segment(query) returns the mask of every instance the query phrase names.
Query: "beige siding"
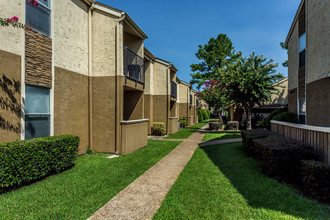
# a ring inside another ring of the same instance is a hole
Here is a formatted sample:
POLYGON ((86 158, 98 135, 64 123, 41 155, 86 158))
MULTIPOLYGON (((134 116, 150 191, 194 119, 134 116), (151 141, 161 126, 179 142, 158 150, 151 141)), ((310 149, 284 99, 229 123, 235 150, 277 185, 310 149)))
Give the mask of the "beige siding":
POLYGON ((298 29, 298 25, 296 24, 290 39, 288 43, 288 60, 289 64, 288 69, 288 89, 290 90, 296 88, 297 88, 298 72, 298 62, 299 48, 298 29))
POLYGON ((308 83, 324 78, 325 74, 330 73, 330 41, 329 43, 330 35, 330 2, 323 0, 314 0, 312 1, 308 1, 307 24, 308 24, 307 31, 307 83, 308 83))
POLYGON ((153 95, 167 95, 168 90, 167 86, 170 85, 169 79, 168 68, 167 66, 158 62, 155 62, 153 66, 154 67, 153 74, 153 95))
POLYGON ((99 11, 93 11, 92 28, 92 40, 93 38, 92 47, 92 60, 93 75, 98 77, 103 76, 116 76, 116 30, 117 20, 110 16, 106 14, 99 11))
POLYGON ((74 0, 70 1, 64 0, 57 0, 53 2, 54 7, 53 10, 55 18, 54 31, 54 65, 61 68, 81 74, 88 75, 88 7, 83 1, 79 0, 74 0))
POLYGON ((179 83, 178 86, 179 93, 179 97, 178 102, 181 103, 188 103, 189 100, 188 99, 189 87, 183 84, 179 83))
MULTIPOLYGON (((23 32, 23 30, 11 26, 7 27, 1 27, 0 30, 0 50, 1 50, 19 55, 21 55, 21 36, 23 32)), ((21 0, 8 0, 10 1, 1 0, 0 3, 1 14, 1 18, 11 18, 16 15, 21 23, 24 19, 23 18, 22 10, 24 8, 22 7, 23 1, 21 0)))

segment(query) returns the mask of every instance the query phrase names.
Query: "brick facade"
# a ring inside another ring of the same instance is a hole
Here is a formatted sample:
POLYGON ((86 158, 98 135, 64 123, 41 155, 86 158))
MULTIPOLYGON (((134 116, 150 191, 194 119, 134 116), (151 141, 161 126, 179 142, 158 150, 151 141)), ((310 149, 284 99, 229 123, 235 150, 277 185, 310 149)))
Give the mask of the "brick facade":
POLYGON ((52 39, 44 35, 32 30, 28 30, 30 31, 26 31, 25 38, 25 83, 31 85, 41 86, 51 88, 52 86, 52 39))
POLYGON ((299 69, 298 74, 298 81, 299 95, 299 99, 304 98, 305 98, 305 82, 306 84, 305 75, 305 67, 303 67, 299 69))

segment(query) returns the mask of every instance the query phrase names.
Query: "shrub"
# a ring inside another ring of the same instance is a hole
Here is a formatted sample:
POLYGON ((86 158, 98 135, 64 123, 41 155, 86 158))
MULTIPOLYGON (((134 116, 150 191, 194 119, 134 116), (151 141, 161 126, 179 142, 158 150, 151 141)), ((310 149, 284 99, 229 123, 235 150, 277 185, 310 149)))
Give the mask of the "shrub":
POLYGON ((201 109, 197 109, 198 121, 200 122, 204 120, 203 115, 201 109))
POLYGON ((302 180, 303 184, 307 189, 312 196, 322 201, 330 202, 330 166, 328 166, 320 162, 316 161, 308 160, 310 161, 302 161, 302 180))
POLYGON ((183 128, 185 128, 186 127, 188 123, 186 118, 183 118, 177 121, 180 122, 183 124, 183 128))
POLYGON ((239 128, 239 122, 237 121, 229 121, 226 126, 225 129, 226 130, 238 130, 239 128))
POLYGON ((252 157, 256 158, 256 153, 255 146, 253 142, 253 140, 258 139, 265 138, 271 134, 272 132, 268 130, 258 129, 254 130, 242 130, 241 133, 243 145, 243 147, 247 154, 252 157))
POLYGON ((256 152, 257 158, 261 159, 261 165, 263 172, 272 177, 280 181, 286 182, 299 183, 301 179, 301 160, 312 160, 314 155, 312 146, 310 146, 294 140, 286 138, 282 136, 273 133, 262 139, 257 139, 253 140, 256 152))
POLYGON ((265 126, 265 116, 258 114, 254 114, 252 118, 252 128, 260 128, 265 126))
POLYGON ((19 141, 7 143, 0 143, 0 192, 31 182, 55 173, 59 173, 73 166, 78 152, 79 141, 79 137, 71 135, 62 135, 60 136, 56 136, 43 138, 39 138, 31 140, 19 141))
POLYGON ((210 121, 209 124, 209 129, 212 130, 216 130, 216 131, 220 129, 220 121, 210 121))
POLYGON ((208 115, 209 120, 211 117, 211 112, 208 110, 206 110, 206 111, 208 115))
POLYGON ((203 119, 206 120, 210 119, 210 117, 206 111, 207 110, 201 109, 201 112, 203 116, 203 119))
POLYGON ((298 123, 297 116, 297 114, 292 112, 283 112, 281 113, 280 113, 275 116, 274 116, 272 120, 281 121, 293 123, 298 123))
POLYGON ((153 125, 151 129, 152 134, 155 135, 159 136, 165 134, 166 132, 166 124, 163 122, 153 122, 153 125))
POLYGON ((273 117, 280 113, 285 112, 287 112, 288 109, 286 108, 281 108, 277 109, 270 113, 266 119, 266 120, 265 124, 266 128, 270 130, 271 128, 271 126, 270 121, 273 120, 273 117))

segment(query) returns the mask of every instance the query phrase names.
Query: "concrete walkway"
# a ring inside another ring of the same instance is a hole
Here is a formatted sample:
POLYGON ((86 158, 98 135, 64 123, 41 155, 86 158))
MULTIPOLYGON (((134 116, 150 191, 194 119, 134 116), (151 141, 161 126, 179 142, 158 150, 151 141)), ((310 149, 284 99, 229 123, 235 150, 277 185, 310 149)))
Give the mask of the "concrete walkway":
POLYGON ((215 145, 229 143, 239 142, 242 141, 242 138, 234 138, 232 139, 216 140, 212 140, 204 142, 199 144, 199 146, 203 147, 206 146, 215 145))
POLYGON ((114 197, 90 217, 89 220, 104 219, 151 219, 160 206, 166 195, 188 162, 201 141, 202 141, 205 131, 208 126, 208 124, 201 129, 193 134, 181 144, 161 160, 114 197))

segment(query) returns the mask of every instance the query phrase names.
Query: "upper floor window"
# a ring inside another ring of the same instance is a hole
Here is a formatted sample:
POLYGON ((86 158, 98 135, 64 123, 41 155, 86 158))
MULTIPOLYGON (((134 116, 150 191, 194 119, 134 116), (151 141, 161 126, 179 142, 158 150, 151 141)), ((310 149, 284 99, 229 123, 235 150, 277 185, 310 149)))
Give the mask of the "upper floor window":
POLYGON ((26 24, 29 25, 35 30, 39 32, 48 36, 50 36, 51 25, 51 0, 39 0, 39 5, 37 6, 31 6, 31 4, 26 0, 26 24))
POLYGON ((26 85, 25 110, 25 139, 30 139, 50 136, 50 89, 48 88, 40 87, 36 86, 26 85))
POLYGON ((300 36, 299 41, 299 68, 301 68, 305 66, 305 61, 306 57, 305 59, 306 43, 306 33, 304 33, 304 34, 300 36))

